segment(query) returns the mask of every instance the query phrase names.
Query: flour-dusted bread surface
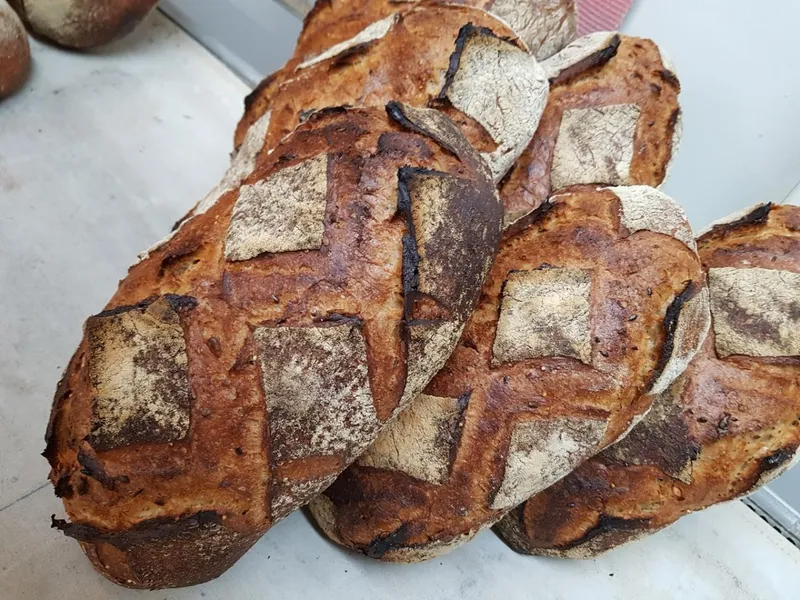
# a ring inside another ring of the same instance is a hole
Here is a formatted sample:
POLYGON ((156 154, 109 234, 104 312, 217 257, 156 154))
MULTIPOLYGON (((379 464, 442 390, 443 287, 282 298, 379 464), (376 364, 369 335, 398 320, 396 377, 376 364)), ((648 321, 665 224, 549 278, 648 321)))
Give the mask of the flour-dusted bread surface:
POLYGON ((29 73, 31 60, 29 43, 24 26, 15 12, 4 1, 0 3, 0 99, 7 97, 19 89, 25 82, 29 73))
MULTIPOLYGON (((459 9, 456 5, 449 10, 442 4, 461 5, 462 19, 455 28, 471 23, 475 27, 488 26, 497 36, 513 38, 538 60, 543 60, 568 44, 576 35, 576 14, 573 0, 531 0, 527 2, 474 0, 450 3, 384 0, 320 0, 306 17, 295 53, 283 68, 263 80, 245 100, 245 112, 237 127, 234 142, 236 149, 243 143, 248 128, 276 104, 273 98, 281 84, 300 75, 304 69, 331 60, 328 70, 342 70, 343 65, 368 61, 364 56, 371 45, 383 45, 393 58, 368 80, 363 96, 356 96, 359 106, 390 84, 396 89, 392 98, 414 103, 407 95, 412 79, 422 83, 416 93, 438 91, 425 74, 416 74, 416 70, 423 65, 418 56, 439 51, 449 36, 448 29, 459 9), (380 42, 394 29, 402 28, 407 15, 427 9, 438 15, 436 31, 412 27, 405 33, 416 36, 413 40, 394 43, 380 42), (403 83, 393 77, 378 77, 380 73, 394 72, 401 68, 403 83)), ((342 79, 358 77, 352 73, 369 69, 353 64, 349 75, 339 74, 342 79)), ((488 69, 483 75, 503 81, 502 72, 509 68, 502 66, 500 76, 488 69)), ((511 134, 522 135, 523 130, 517 125, 511 134)))
POLYGON ((327 109, 312 116, 270 154, 257 157, 251 175, 200 214, 190 215, 172 237, 131 269, 105 310, 87 321, 83 339, 58 388, 48 432, 47 453, 57 494, 63 498, 71 522, 57 521, 56 526, 79 541, 96 566, 110 579, 132 587, 151 588, 190 585, 218 576, 279 519, 317 495, 375 439, 381 428, 421 391, 450 355, 479 295, 500 238, 502 211, 488 168, 452 122, 441 112, 394 103, 384 109, 327 109))
POLYGON ((91 48, 106 44, 131 32, 158 3, 158 0, 11 0, 11 3, 34 32, 62 46, 79 49, 91 48))
POLYGON ((713 327, 704 345, 682 376, 656 397, 652 409, 627 437, 506 516, 496 527, 513 549, 527 553, 586 559, 659 530, 688 513, 747 494, 785 471, 800 458, 800 356, 792 335, 797 317, 797 278, 800 274, 800 207, 759 205, 717 223, 698 239, 699 252, 708 276, 713 327))
MULTIPOLYGON (((506 237, 485 284, 481 299, 449 361, 410 408, 380 434, 376 443, 310 506, 321 527, 334 541, 379 559, 401 561, 424 560, 462 544, 533 494, 549 486, 622 435, 650 404, 645 394, 679 374, 669 366, 697 351, 710 325, 703 273, 694 247, 681 240, 683 228, 664 232, 658 223, 626 226, 629 206, 610 189, 578 185, 552 197, 532 215, 526 227, 506 237)), ((684 218, 681 209, 670 200, 672 208, 653 190, 667 216, 684 218)))
POLYGON ((541 64, 551 82, 550 96, 535 136, 502 184, 501 193, 506 209, 506 223, 509 227, 539 206, 550 194, 564 187, 577 184, 603 184, 615 186, 645 185, 657 187, 664 181, 671 160, 677 150, 680 130, 679 84, 675 74, 664 65, 658 47, 651 41, 610 32, 598 32, 579 39, 541 64))
POLYGON ((267 152, 314 111, 332 105, 375 106, 394 100, 421 107, 437 106, 458 122, 470 142, 484 154, 496 181, 500 180, 527 146, 535 132, 546 103, 549 87, 543 68, 525 49, 508 26, 485 11, 465 6, 433 4, 414 6, 401 15, 396 13, 370 24, 352 37, 306 59, 290 72, 288 64, 277 79, 264 85, 248 102, 249 108, 239 127, 256 122, 256 116, 269 109, 270 114, 264 146, 267 152))

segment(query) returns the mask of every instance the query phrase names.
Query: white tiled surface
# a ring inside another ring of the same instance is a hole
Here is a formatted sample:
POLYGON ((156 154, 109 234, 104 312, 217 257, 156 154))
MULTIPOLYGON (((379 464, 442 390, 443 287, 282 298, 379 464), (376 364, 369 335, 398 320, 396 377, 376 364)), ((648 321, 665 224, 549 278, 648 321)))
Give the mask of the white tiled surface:
POLYGON ((373 598, 578 598, 655 600, 679 597, 692 599, 795 599, 800 588, 800 553, 738 501, 688 518, 669 530, 596 561, 562 561, 524 557, 512 553, 490 532, 440 560, 413 566, 385 565, 340 551, 320 537, 298 513, 277 526, 232 570, 215 582, 187 590, 147 593, 124 591, 95 574, 75 543, 49 529, 49 514, 64 514, 46 481, 47 466, 39 454, 51 396, 61 370, 78 340, 83 319, 102 307, 135 254, 157 238, 211 186, 225 168, 231 135, 246 88, 202 49, 158 15, 153 17, 136 35, 101 55, 67 55, 34 43, 36 70, 27 90, 0 107, 0 600, 99 600, 105 598, 323 598, 327 600, 373 598))

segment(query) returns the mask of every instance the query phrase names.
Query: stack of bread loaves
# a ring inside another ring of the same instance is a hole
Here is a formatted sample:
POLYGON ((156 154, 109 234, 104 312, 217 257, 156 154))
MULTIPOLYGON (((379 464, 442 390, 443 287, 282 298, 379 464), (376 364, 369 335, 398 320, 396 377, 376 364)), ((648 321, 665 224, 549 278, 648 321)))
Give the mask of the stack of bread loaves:
MULTIPOLYGON (((742 383, 738 403, 762 402, 757 423, 745 428, 744 408, 729 409, 725 431, 741 431, 741 442, 713 446, 707 431, 680 424, 680 406, 692 404, 697 415, 722 411, 709 386, 686 383, 720 369, 762 369, 765 377, 789 381, 796 373, 796 239, 776 231, 797 231, 797 214, 777 211, 715 229, 697 243, 681 208, 659 190, 681 137, 677 76, 651 41, 602 32, 576 40, 574 7, 566 0, 467 1, 459 4, 386 0, 321 0, 307 18, 294 57, 248 96, 231 165, 221 182, 134 265, 103 312, 87 319, 82 340, 58 387, 46 437, 51 478, 71 520, 53 524, 79 542, 99 572, 124 586, 154 588, 197 584, 223 573, 276 522, 305 503, 330 539, 373 557, 401 561, 423 560, 454 547, 502 519, 508 536, 519 549, 563 547, 586 533, 578 525, 608 530, 627 515, 610 507, 593 523, 565 483, 607 456, 623 472, 652 458, 640 430, 661 427, 663 477, 686 478, 685 460, 717 461, 750 474, 752 461, 775 466, 787 462, 798 413, 775 394, 749 397, 742 383), (737 291, 753 280, 745 265, 769 269, 778 291, 761 324, 752 298, 737 291), (765 453, 747 437, 768 431, 780 449, 765 453), (761 337, 749 359, 736 344, 753 330, 761 337), (553 517, 570 526, 562 536, 538 530, 553 517), (706 338, 713 315, 717 354, 713 368, 706 338)), ((649 530, 676 517, 669 506, 649 530)))

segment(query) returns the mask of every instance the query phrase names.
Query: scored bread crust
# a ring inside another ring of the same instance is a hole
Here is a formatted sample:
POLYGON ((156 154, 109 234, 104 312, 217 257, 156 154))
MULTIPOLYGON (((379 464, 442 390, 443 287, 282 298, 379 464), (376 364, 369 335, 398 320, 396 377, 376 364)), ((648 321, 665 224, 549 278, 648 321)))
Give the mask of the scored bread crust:
MULTIPOLYGON (((239 148, 244 141, 249 128, 275 106, 283 111, 280 124, 271 126, 273 140, 291 131, 305 111, 326 105, 326 97, 337 99, 336 104, 368 105, 394 99, 414 105, 441 104, 440 94, 455 51, 454 44, 462 26, 469 24, 474 28, 486 27, 500 38, 505 38, 525 51, 527 47, 513 25, 486 11, 481 3, 397 2, 382 1, 364 3, 360 0, 334 3, 319 2, 307 17, 295 53, 281 70, 264 79, 245 100, 245 110, 234 135, 234 147, 239 148), (324 36, 314 29, 324 23, 324 36)), ((534 94, 526 88, 516 90, 514 102, 502 97, 497 101, 507 107, 526 102, 534 94)), ((480 71, 495 70, 490 74, 500 82, 513 70, 508 65, 496 66, 487 63, 480 71)), ((472 125, 469 139, 478 146, 492 141, 480 127, 472 125)), ((478 80, 473 85, 475 92, 487 93, 491 87, 478 80)), ((549 31, 543 23, 538 35, 546 35, 549 31)), ((575 36, 564 36, 563 46, 575 36)))
MULTIPOLYGON (((448 4, 458 4, 482 9, 505 21, 519 36, 538 60, 547 58, 568 44, 577 34, 577 13, 574 0, 528 0, 522 3, 510 0, 450 0, 448 4)), ((405 11, 417 4, 435 4, 416 0, 318 0, 304 19, 304 26, 297 43, 295 57, 303 60, 353 36, 370 24, 378 21, 394 13, 405 11)))
POLYGON ((486 164, 443 113, 394 103, 385 109, 328 109, 315 114, 267 156, 261 156, 245 183, 184 224, 170 240, 132 268, 103 312, 87 320, 83 338, 59 385, 48 429, 46 455, 51 465, 51 478, 72 522, 54 524, 77 539, 102 574, 125 586, 147 588, 193 585, 220 575, 275 522, 319 492, 372 442, 382 426, 423 388, 448 357, 472 309, 499 241, 502 213, 486 164))
POLYGON ((525 553, 574 558, 589 558, 658 531, 687 514, 750 493, 788 469, 800 456, 800 360, 793 340, 782 337, 764 304, 782 309, 782 323, 797 336, 800 265, 800 207, 760 205, 718 223, 698 239, 699 254, 708 273, 713 327, 701 351, 681 378, 654 400, 653 410, 624 440, 582 465, 565 479, 529 500, 498 523, 496 529, 514 550, 525 553), (719 333, 732 329, 750 341, 733 356, 723 351, 719 333), (713 282, 719 273, 737 283, 735 293, 713 282), (770 357, 762 354, 766 340, 777 350, 770 357), (779 304, 784 293, 794 297, 794 303, 779 304))
POLYGON ((29 42, 24 26, 15 12, 4 2, 0 2, 0 100, 19 90, 26 80, 30 69, 31 58, 29 42))
POLYGON ((85 49, 105 45, 130 33, 158 4, 158 0, 56 0, 9 0, 22 19, 34 32, 61 46, 78 49, 85 49))
POLYGON ((686 363, 700 345, 710 323, 703 274, 695 250, 679 239, 691 230, 680 208, 657 191, 640 194, 653 213, 668 204, 683 220, 684 233, 661 232, 657 226, 633 226, 631 218, 641 206, 632 206, 609 189, 577 185, 558 194, 532 214, 525 228, 505 238, 483 290, 481 299, 448 363, 410 408, 380 434, 377 442, 309 507, 322 529, 335 541, 378 559, 402 561, 422 560, 461 544, 536 492, 548 486, 625 433, 632 422, 649 407, 641 396, 663 381, 676 361, 686 363))
POLYGON ((505 206, 507 227, 522 218, 562 187, 575 184, 646 185, 657 187, 662 184, 680 140, 681 129, 678 96, 680 85, 675 73, 665 65, 657 45, 649 40, 608 32, 598 32, 577 40, 543 63, 551 82, 550 96, 535 136, 501 186, 501 193, 505 206))

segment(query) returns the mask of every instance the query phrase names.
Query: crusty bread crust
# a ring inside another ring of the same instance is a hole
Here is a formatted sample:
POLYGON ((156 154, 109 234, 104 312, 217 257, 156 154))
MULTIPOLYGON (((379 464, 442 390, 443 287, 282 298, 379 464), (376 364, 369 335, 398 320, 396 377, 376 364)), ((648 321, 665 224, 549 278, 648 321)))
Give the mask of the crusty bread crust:
POLYGON ((506 208, 506 225, 510 226, 527 215, 561 187, 575 184, 642 185, 657 187, 664 181, 670 161, 677 150, 680 110, 678 103, 679 83, 675 74, 664 65, 658 48, 652 41, 612 33, 602 32, 580 38, 542 64, 552 83, 548 101, 535 136, 501 186, 501 194, 506 208))
POLYGON ((502 210, 485 163, 443 113, 393 104, 387 109, 330 109, 316 113, 269 155, 259 155, 253 174, 204 212, 188 219, 171 239, 131 269, 104 312, 93 317, 56 393, 45 453, 52 466, 51 477, 73 523, 56 525, 78 540, 101 571, 114 581, 133 587, 169 587, 195 584, 219 575, 274 523, 321 491, 373 441, 381 427, 424 387, 448 357, 474 305, 500 238, 502 210), (264 227, 277 228, 268 239, 261 235, 264 227))
POLYGON ((31 60, 29 43, 24 26, 14 11, 4 2, 0 2, 0 99, 7 97, 18 90, 25 82, 29 73, 31 60))
MULTIPOLYGON (((793 346, 780 346, 781 331, 773 325, 772 315, 747 310, 758 299, 797 291, 791 279, 800 273, 800 208, 790 206, 758 205, 719 222, 697 240, 704 268, 742 275, 741 281, 748 281, 748 274, 774 275, 772 284, 754 288, 741 285, 733 295, 728 287, 709 285, 714 326, 703 348, 682 377, 655 400, 653 409, 626 439, 587 462, 557 484, 534 497, 505 518, 496 528, 513 549, 526 553, 575 558, 589 558, 664 528, 684 515, 747 494, 780 474, 798 459, 800 444, 800 358, 793 346), (724 333, 747 331, 750 345, 730 355, 728 342, 720 344, 721 319, 724 333), (765 355, 761 351, 767 343, 772 348, 786 348, 786 355, 765 355)), ((796 318, 791 308, 778 304, 787 323, 796 318)))
MULTIPOLYGON (((523 230, 506 237, 483 290, 481 300, 448 363, 406 413, 384 430, 374 445, 311 505, 331 539, 376 558, 401 561, 418 560, 459 545, 534 493, 550 485, 623 434, 636 416, 648 408, 641 396, 659 382, 674 353, 687 351, 686 341, 694 340, 693 354, 701 344, 710 323, 701 267, 695 250, 676 237, 683 229, 665 232, 627 226, 628 208, 610 189, 579 185, 564 191, 539 208, 523 230), (682 320, 680 315, 697 301, 705 318, 682 320)), ((658 207, 668 209, 663 197, 654 190, 647 198, 658 197, 658 207)), ((677 205, 671 202, 672 217, 685 218, 677 205)))
POLYGON ((316 55, 309 56, 292 70, 289 64, 248 99, 248 108, 239 125, 239 139, 244 140, 243 131, 269 110, 270 118, 263 147, 268 151, 314 111, 330 105, 382 106, 391 99, 415 106, 437 106, 458 122, 469 141, 484 154, 497 182, 502 178, 533 137, 546 102, 549 87, 542 66, 523 49, 511 29, 485 11, 464 6, 435 4, 411 7, 401 14, 396 13, 366 26, 362 31, 316 55))
POLYGON ((158 4, 157 0, 10 0, 11 5, 16 9, 20 16, 35 33, 61 46, 78 49, 85 49, 105 45, 130 33, 158 4))

